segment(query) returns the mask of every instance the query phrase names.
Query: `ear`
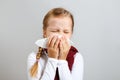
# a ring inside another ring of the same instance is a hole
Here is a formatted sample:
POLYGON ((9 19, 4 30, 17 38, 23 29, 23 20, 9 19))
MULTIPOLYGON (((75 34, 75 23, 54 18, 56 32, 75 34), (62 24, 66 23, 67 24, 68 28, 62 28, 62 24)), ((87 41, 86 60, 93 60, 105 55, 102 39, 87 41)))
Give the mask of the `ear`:
POLYGON ((46 38, 46 32, 47 31, 43 30, 43 38, 46 38))

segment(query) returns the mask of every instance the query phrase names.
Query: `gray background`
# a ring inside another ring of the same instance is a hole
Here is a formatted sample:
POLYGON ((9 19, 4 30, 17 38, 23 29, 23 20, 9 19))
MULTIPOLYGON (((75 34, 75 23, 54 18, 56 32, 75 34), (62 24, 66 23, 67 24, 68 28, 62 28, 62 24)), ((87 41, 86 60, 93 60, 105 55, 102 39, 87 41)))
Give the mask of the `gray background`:
POLYGON ((120 80, 120 31, 120 0, 0 0, 0 80, 27 80, 27 74, 26 70, 27 66, 27 57, 30 52, 35 51, 37 47, 34 43, 36 40, 42 37, 42 20, 44 16, 48 11, 54 7, 63 7, 69 10, 73 13, 75 20, 75 27, 73 37, 72 39, 74 43, 75 41, 76 46, 84 57, 85 66, 84 67, 84 80, 120 80))

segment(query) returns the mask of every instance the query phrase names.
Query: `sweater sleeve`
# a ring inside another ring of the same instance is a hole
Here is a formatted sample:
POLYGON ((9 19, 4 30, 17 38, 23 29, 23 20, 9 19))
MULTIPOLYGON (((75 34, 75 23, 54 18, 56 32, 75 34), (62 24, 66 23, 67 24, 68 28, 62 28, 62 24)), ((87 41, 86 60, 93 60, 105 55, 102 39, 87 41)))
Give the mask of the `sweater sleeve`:
POLYGON ((72 70, 73 71, 70 71, 68 65, 67 61, 63 60, 60 60, 59 63, 58 67, 60 80, 83 80, 83 58, 81 54, 79 53, 78 52, 75 56, 73 65, 72 70))
POLYGON ((48 60, 44 71, 43 75, 40 80, 54 80, 55 75, 56 71, 57 65, 58 60, 52 58, 48 58, 48 60))

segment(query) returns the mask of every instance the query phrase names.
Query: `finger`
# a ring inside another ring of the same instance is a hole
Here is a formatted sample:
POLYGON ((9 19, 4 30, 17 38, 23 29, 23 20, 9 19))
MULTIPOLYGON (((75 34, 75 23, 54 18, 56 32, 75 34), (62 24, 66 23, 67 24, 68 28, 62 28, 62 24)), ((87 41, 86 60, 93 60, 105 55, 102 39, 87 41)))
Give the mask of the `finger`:
POLYGON ((65 42, 67 46, 70 46, 70 42, 69 42, 68 38, 65 37, 65 42))
POLYGON ((67 38, 65 37, 63 37, 63 50, 64 48, 65 52, 68 52, 70 48, 70 45, 67 38))
POLYGON ((54 47, 55 44, 57 39, 57 36, 54 36, 51 41, 50 43, 50 47, 54 47))
POLYGON ((57 36, 57 39, 54 45, 54 48, 58 48, 58 47, 60 40, 57 36))
POLYGON ((50 36, 48 39, 47 46, 48 48, 50 45, 51 41, 53 37, 54 36, 50 36))
POLYGON ((60 43, 60 52, 63 51, 63 44, 61 40, 60 43))
POLYGON ((63 49, 64 49, 66 45, 64 35, 61 39, 63 49))

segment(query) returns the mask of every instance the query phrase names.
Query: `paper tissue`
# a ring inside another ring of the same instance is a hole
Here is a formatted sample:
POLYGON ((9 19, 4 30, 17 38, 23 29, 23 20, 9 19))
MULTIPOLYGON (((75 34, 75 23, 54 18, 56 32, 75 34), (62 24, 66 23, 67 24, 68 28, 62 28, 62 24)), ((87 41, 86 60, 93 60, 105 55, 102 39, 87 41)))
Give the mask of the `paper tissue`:
MULTIPOLYGON (((38 40, 35 42, 36 45, 43 48, 48 48, 46 46, 48 39, 47 38, 43 38, 38 40)), ((68 40, 71 46, 72 44, 73 46, 73 42, 72 41, 68 39, 68 40)), ((60 35, 57 37, 61 38, 63 36, 60 35)))

